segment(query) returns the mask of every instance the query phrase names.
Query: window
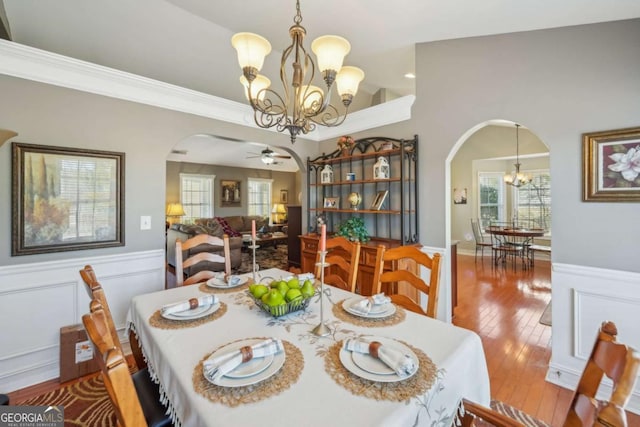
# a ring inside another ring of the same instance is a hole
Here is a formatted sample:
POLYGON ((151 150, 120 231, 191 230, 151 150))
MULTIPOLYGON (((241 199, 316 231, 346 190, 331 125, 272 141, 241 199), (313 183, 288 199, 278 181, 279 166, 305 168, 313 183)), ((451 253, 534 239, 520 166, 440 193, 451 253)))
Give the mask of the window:
POLYGON ((491 221, 504 221, 504 214, 505 210, 504 199, 504 194, 503 173, 495 172, 480 172, 478 178, 479 192, 479 212, 480 224, 483 229, 488 226, 491 221))
POLYGON ((542 228, 549 233, 551 216, 551 200, 550 175, 548 170, 542 170, 540 171, 530 171, 526 172, 532 177, 531 183, 514 189, 514 206, 516 206, 517 221, 521 222, 527 222, 533 226, 542 228))
POLYGON ((182 205, 185 212, 182 222, 188 224, 192 224, 196 218, 211 218, 214 214, 213 204, 214 196, 214 188, 213 183, 215 179, 215 175, 180 174, 180 196, 182 205))
POLYGON ((269 217, 271 210, 271 202, 272 198, 271 193, 272 180, 270 179, 248 178, 248 215, 257 215, 265 217, 269 217))

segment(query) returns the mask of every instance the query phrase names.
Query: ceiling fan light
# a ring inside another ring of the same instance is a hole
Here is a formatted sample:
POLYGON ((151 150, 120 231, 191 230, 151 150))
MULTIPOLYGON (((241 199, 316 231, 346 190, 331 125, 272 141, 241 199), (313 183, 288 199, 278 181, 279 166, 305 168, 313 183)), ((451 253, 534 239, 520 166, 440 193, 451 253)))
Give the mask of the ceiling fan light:
POLYGON ((275 160, 272 156, 266 155, 262 155, 261 160, 263 163, 269 165, 274 163, 275 161, 275 160))
POLYGON ((271 45, 267 39, 257 34, 246 32, 242 32, 234 35, 231 41, 233 46, 237 52, 239 65, 242 69, 251 68, 260 71, 264 62, 264 58, 271 52, 271 45))
POLYGON ((365 74, 361 69, 353 66, 343 66, 340 70, 336 78, 337 89, 339 94, 342 96, 346 95, 355 96, 358 90, 359 83, 364 79, 365 74))
POLYGON ((342 68, 344 57, 350 52, 350 43, 342 37, 334 35, 326 35, 318 38, 312 42, 311 47, 317 58, 318 65, 318 69, 322 72, 329 70, 338 71, 342 68))
POLYGON ((241 83, 245 88, 245 96, 248 100, 257 101, 261 101, 265 99, 266 89, 270 87, 271 81, 266 77, 262 75, 257 75, 251 84, 251 99, 249 92, 249 83, 243 74, 240 78, 241 83))

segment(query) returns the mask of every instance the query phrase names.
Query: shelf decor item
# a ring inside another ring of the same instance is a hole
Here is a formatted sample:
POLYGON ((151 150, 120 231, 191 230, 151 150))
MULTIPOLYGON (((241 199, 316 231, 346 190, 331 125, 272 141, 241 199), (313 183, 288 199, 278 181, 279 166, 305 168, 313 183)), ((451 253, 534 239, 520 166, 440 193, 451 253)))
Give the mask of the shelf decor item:
POLYGON ((371 210, 380 210, 388 194, 387 190, 383 191, 379 191, 374 199, 371 206, 371 210))
POLYGON ((321 172, 321 183, 324 184, 332 183, 333 181, 333 170, 331 166, 332 165, 326 164, 328 165, 325 165, 321 172))
POLYGON ((362 199, 361 195, 357 192, 353 192, 348 195, 348 200, 353 210, 358 210, 358 205, 361 203, 362 199))
POLYGON ((351 150, 355 144, 355 140, 350 136, 341 136, 338 140, 337 145, 338 147, 341 151, 341 155, 344 157, 350 156, 351 150))
POLYGON ((338 231, 335 235, 344 237, 351 241, 358 241, 362 243, 366 243, 371 239, 367 230, 363 219, 358 217, 351 217, 339 225, 338 231))
POLYGON ((375 180, 384 179, 389 179, 390 175, 390 167, 388 162, 386 158, 380 156, 374 165, 373 170, 373 176, 375 180))

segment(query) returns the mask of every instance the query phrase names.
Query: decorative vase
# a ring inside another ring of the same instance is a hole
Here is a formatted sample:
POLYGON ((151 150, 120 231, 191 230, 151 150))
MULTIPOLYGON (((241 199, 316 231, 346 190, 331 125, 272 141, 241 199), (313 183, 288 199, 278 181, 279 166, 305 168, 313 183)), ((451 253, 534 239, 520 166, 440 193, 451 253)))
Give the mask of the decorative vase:
POLYGON ((344 157, 348 157, 350 156, 350 152, 348 148, 342 148, 341 152, 341 156, 344 157))

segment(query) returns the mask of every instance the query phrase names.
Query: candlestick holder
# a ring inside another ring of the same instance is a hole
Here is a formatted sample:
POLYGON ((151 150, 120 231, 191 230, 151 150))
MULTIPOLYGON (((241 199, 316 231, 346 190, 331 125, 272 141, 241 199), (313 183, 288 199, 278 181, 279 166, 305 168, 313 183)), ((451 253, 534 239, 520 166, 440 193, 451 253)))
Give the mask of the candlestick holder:
POLYGON ((330 328, 324 323, 323 303, 324 297, 324 274, 325 268, 331 264, 326 263, 325 258, 328 251, 320 251, 320 262, 315 265, 320 267, 320 322, 312 331, 312 333, 318 336, 328 336, 331 332, 330 328))
POLYGON ((256 249, 260 247, 259 245, 256 245, 255 237, 253 237, 252 240, 252 245, 247 248, 253 249, 252 250, 252 275, 253 283, 257 283, 256 278, 256 265, 257 267, 256 260, 256 249))

